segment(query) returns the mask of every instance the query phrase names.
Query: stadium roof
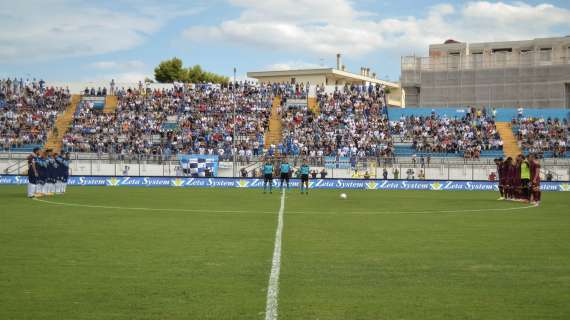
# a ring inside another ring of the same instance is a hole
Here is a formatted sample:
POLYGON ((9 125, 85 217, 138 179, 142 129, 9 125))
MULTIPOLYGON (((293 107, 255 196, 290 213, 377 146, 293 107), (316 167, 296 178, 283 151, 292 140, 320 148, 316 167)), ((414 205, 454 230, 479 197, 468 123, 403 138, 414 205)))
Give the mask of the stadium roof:
POLYGON ((247 73, 248 77, 257 79, 260 81, 272 82, 273 79, 288 78, 298 78, 299 82, 302 82, 303 77, 317 76, 343 81, 350 83, 362 82, 366 82, 385 85, 385 86, 393 88, 400 88, 399 84, 367 76, 357 74, 332 68, 316 68, 312 69, 279 70, 269 71, 256 71, 247 73))

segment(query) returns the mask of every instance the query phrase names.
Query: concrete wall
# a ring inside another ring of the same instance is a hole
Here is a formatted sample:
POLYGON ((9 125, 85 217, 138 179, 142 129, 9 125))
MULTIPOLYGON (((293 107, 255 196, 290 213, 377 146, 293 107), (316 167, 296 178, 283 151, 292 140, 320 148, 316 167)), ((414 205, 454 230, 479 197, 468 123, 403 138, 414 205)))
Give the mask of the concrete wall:
MULTIPOLYGON (((304 83, 304 84, 308 83, 318 85, 326 85, 326 78, 324 74, 322 75, 303 75, 295 76, 295 82, 299 84, 304 83)), ((288 76, 273 76, 269 77, 259 77, 258 80, 261 83, 291 83, 291 79, 294 77, 288 76)))
POLYGON ((421 71, 421 79, 418 84, 407 85, 403 83, 406 94, 406 107, 415 107, 482 106, 517 108, 563 108, 567 105, 569 92, 566 88, 570 81, 570 64, 565 65, 540 66, 519 68, 456 70, 436 71, 421 71))

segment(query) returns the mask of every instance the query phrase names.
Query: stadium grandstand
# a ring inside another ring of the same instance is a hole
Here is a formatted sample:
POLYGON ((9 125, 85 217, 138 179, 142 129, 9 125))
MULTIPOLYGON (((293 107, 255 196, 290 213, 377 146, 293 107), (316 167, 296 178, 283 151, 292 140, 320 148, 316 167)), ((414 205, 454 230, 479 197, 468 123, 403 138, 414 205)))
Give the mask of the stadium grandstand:
POLYGON ((329 177, 363 178, 369 176, 384 177, 386 169, 391 173, 412 170, 423 173, 427 179, 439 176, 444 172, 459 179, 485 179, 494 169, 491 160, 523 153, 536 153, 551 165, 555 178, 563 179, 569 175, 563 166, 570 155, 567 146, 570 139, 567 109, 501 108, 476 107, 462 108, 398 108, 389 106, 384 86, 378 83, 333 85, 312 85, 308 83, 239 83, 227 85, 197 84, 163 86, 135 84, 120 87, 114 83, 84 88, 73 94, 67 89, 49 86, 43 81, 4 79, 1 88, 2 151, 6 160, 2 162, 3 173, 16 173, 25 168, 22 158, 35 147, 47 147, 72 153, 83 171, 94 175, 127 174, 142 175, 142 168, 152 174, 174 176, 188 171, 186 155, 212 156, 222 163, 216 171, 217 176, 259 176, 264 156, 309 159, 316 171, 331 170, 329 177), (463 174, 454 174, 452 168, 459 163, 464 166, 463 174), (437 168, 434 163, 443 164, 446 169, 437 168), (132 169, 127 173, 124 166, 132 169))

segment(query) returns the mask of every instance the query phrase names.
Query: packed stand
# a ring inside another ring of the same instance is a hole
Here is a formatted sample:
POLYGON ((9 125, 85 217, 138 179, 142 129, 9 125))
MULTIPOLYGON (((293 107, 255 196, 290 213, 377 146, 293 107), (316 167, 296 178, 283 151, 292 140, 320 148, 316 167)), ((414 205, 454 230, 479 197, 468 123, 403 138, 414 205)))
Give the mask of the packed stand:
POLYGON ((60 112, 66 108, 70 100, 69 90, 66 88, 47 87, 43 80, 4 79, 0 81, 0 150, 3 151, 25 147, 32 145, 41 145, 45 144, 48 134, 53 127, 58 114, 60 112))
POLYGON ((561 157, 565 157, 568 150, 568 144, 570 141, 570 129, 567 118, 562 120, 558 119, 528 118, 521 117, 512 121, 512 125, 520 147, 527 152, 540 154, 544 156, 561 157))
POLYGON ((315 114, 306 107, 295 109, 282 110, 283 132, 283 144, 280 148, 282 153, 295 156, 308 156, 312 158, 319 158, 325 156, 352 157, 365 157, 369 156, 392 157, 392 144, 386 112, 384 89, 380 86, 351 86, 347 85, 328 94, 322 89, 317 89, 317 101, 321 114, 315 114))
POLYGON ((276 83, 271 85, 271 88, 274 93, 278 95, 282 98, 282 102, 286 102, 289 99, 295 99, 300 100, 307 99, 309 91, 310 85, 309 83, 298 83, 294 84, 288 83, 276 83))
POLYGON ((192 154, 218 155, 222 158, 231 157, 233 153, 253 156, 262 152, 263 142, 263 134, 267 127, 271 108, 272 90, 267 87, 259 87, 243 85, 224 87, 208 85, 181 86, 168 90, 135 89, 117 90, 119 97, 118 106, 115 113, 106 114, 84 105, 76 115, 71 129, 64 139, 64 146, 69 150, 116 154, 122 157, 149 156, 166 158, 179 153, 192 154), (234 128, 234 100, 237 124, 236 131, 236 149, 232 151, 234 128))
POLYGON ((452 118, 436 115, 433 111, 431 116, 424 117, 422 116, 413 116, 403 117, 398 120, 390 121, 391 133, 395 136, 400 136, 401 141, 411 141, 413 148, 419 152, 428 153, 442 153, 463 154, 464 158, 471 159, 478 159, 484 150, 502 150, 503 143, 499 135, 496 127, 494 118, 484 110, 477 110, 474 108, 470 108, 464 117, 458 118, 452 118))

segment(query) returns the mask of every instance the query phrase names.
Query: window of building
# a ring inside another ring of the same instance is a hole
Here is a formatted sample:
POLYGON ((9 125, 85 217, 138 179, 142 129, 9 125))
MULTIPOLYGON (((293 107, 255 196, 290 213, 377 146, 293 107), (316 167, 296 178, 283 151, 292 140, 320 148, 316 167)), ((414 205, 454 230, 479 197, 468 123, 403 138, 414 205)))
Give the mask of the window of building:
POLYGON ((546 62, 551 61, 552 57, 552 48, 541 48, 540 51, 540 61, 546 62))
POLYGON ((492 53, 507 52, 512 52, 512 48, 496 48, 498 49, 494 49, 493 48, 492 53))

